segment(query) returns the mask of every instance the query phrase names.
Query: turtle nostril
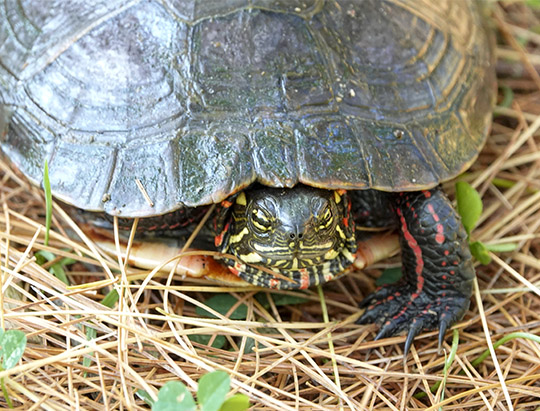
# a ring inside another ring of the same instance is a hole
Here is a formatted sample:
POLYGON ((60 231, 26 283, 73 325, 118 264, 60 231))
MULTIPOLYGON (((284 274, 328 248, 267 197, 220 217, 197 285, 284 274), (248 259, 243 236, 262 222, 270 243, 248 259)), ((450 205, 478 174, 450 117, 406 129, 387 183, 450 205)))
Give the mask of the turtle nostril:
POLYGON ((291 240, 301 240, 303 238, 304 234, 302 233, 296 233, 292 232, 288 234, 291 240))

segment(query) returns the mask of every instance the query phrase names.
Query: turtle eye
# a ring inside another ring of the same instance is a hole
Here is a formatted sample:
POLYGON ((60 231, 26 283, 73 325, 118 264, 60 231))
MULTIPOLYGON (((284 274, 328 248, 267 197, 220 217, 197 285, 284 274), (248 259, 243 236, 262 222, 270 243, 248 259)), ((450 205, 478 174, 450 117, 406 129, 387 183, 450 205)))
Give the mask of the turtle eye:
POLYGON ((272 225, 271 217, 268 213, 263 210, 259 208, 253 208, 251 215, 251 221, 254 227, 263 232, 269 231, 272 225))
POLYGON ((319 220, 319 229, 325 229, 332 225, 333 219, 333 217, 331 209, 329 206, 326 206, 323 211, 320 215, 319 220))

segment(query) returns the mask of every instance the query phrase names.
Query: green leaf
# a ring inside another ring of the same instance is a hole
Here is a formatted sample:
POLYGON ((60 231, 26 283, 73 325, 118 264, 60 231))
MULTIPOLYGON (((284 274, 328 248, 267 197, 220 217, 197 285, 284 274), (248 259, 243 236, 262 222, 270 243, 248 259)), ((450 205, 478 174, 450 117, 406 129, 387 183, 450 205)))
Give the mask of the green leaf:
POLYGON ((513 89, 505 85, 505 86, 500 87, 503 93, 503 99, 500 104, 500 106, 505 107, 509 107, 511 106, 514 99, 514 94, 513 89))
MULTIPOLYGON (((492 178, 491 183, 497 187, 506 189, 507 188, 511 188, 515 186, 516 185, 516 181, 500 178, 492 178)), ((526 189, 526 193, 529 194, 535 194, 540 190, 534 188, 530 186, 529 185, 526 189)))
POLYGON ((273 294, 272 297, 276 306, 291 305, 303 304, 309 301, 309 299, 303 297, 290 295, 280 294, 273 294))
MULTIPOLYGON (((87 327, 86 328, 86 339, 89 341, 95 339, 97 336, 97 330, 94 328, 89 326, 87 327)), ((87 359, 85 356, 85 360, 87 359)))
POLYGON ((531 8, 533 9, 540 10, 540 0, 526 0, 526 5, 531 8))
POLYGON ((271 298, 276 306, 295 305, 305 303, 309 301, 309 299, 303 297, 283 294, 271 294, 266 292, 262 292, 255 295, 256 300, 264 307, 267 308, 270 306, 268 298, 271 298))
POLYGON ((6 386, 5 385, 5 378, 0 378, 0 383, 2 390, 2 392, 6 401, 8 407, 11 409, 13 408, 13 404, 9 396, 9 393, 6 386))
POLYGON ((153 404, 152 409, 154 411, 196 411, 196 405, 191 394, 185 385, 178 381, 168 381, 159 391, 158 396, 158 400, 153 404))
POLYGON ((0 354, 2 358, 2 368, 5 370, 13 368, 21 358, 25 349, 27 340, 25 333, 19 330, 7 330, 2 336, 0 340, 0 354))
MULTIPOLYGON (((492 345, 495 350, 500 346, 513 339, 518 338, 522 338, 526 339, 540 343, 540 336, 529 333, 520 332, 516 332, 505 335, 492 345)), ((490 349, 488 348, 477 358, 471 362, 472 367, 476 367, 488 357, 490 356, 490 349)))
MULTIPOLYGON (((212 337, 212 335, 207 335, 196 334, 192 335, 187 335, 190 340, 203 345, 208 345, 212 337)), ((227 341, 225 337, 222 335, 217 335, 214 339, 214 340, 211 346, 215 348, 219 349, 224 347, 227 341)))
POLYGON ((54 264, 50 267, 49 268, 49 272, 52 274, 66 285, 70 285, 70 283, 65 272, 65 271, 60 263, 56 263, 58 264, 54 264))
MULTIPOLYGON (((65 266, 72 264, 76 262, 76 260, 69 258, 63 258, 57 262, 50 267, 49 268, 49 272, 67 285, 70 284, 64 269, 65 266)), ((35 253, 36 260, 39 265, 43 265, 46 261, 47 262, 53 261, 56 257, 54 253, 44 250, 40 250, 35 253)))
POLYGON ((109 308, 113 308, 119 298, 118 292, 117 291, 113 289, 105 296, 101 302, 101 304, 109 308))
POLYGON ((249 354, 252 353, 254 348, 257 347, 258 347, 258 343, 256 342, 254 338, 249 337, 246 339, 246 343, 244 347, 244 352, 245 354, 249 354))
POLYGON ((250 405, 249 402, 249 397, 243 394, 236 394, 229 398, 224 402, 219 411, 243 411, 248 409, 250 405))
MULTIPOLYGON (((89 326, 87 327, 86 328, 86 338, 89 342, 97 337, 97 330, 94 328, 89 326)), ((83 366, 87 368, 91 366, 93 360, 92 358, 93 352, 89 353, 83 357, 83 366)))
POLYGON ((486 247, 483 243, 479 241, 476 241, 472 243, 471 242, 470 247, 471 253, 481 264, 486 265, 490 263, 491 262, 491 258, 488 251, 486 247))
POLYGON ((62 258, 59 262, 60 265, 64 267, 70 265, 71 265, 77 262, 78 261, 72 258, 64 257, 66 258, 62 258))
POLYGON ((48 245, 49 239, 49 235, 51 223, 52 211, 52 195, 49 177, 48 164, 47 160, 45 160, 44 169, 43 183, 44 187, 46 204, 46 227, 44 243, 46 245, 48 245))
POLYGON ((199 385, 197 393, 197 397, 199 405, 203 411, 218 411, 224 402, 226 396, 230 389, 230 377, 225 371, 216 371, 203 375, 199 380, 199 385))
POLYGON ((153 406, 155 402, 154 401, 147 391, 140 389, 139 389, 134 393, 147 404, 150 406, 153 406))
MULTIPOLYGON (((119 297, 117 291, 113 289, 113 290, 108 293, 101 302, 105 306, 112 308, 118 299, 119 297)), ((97 338, 97 330, 89 325, 86 329, 86 337, 88 341, 97 338)), ((83 358, 83 366, 90 367, 92 360, 91 356, 94 354, 91 351, 88 355, 83 358)))
POLYGON ((498 253, 515 251, 519 246, 517 243, 503 243, 499 244, 484 244, 485 248, 490 251, 498 253))
MULTIPOLYGON (((226 292, 222 294, 217 294, 205 301, 206 305, 211 308, 223 315, 226 315, 229 310, 239 301, 234 297, 226 292)), ((240 304, 229 316, 229 318, 235 320, 241 320, 246 319, 247 315, 247 306, 244 304, 240 304)), ((204 308, 197 307, 196 312, 199 316, 203 316, 213 318, 217 318, 216 316, 203 309, 204 308)))
POLYGON ((38 264, 42 265, 46 262, 52 261, 57 257, 51 252, 43 250, 41 250, 34 253, 34 254, 38 263, 38 264))
POLYGON ((469 236, 482 213, 482 202, 479 194, 471 185, 463 181, 458 181, 456 184, 457 209, 462 219, 463 224, 469 236))
POLYGON ((401 279, 402 275, 402 271, 401 267, 395 267, 393 268, 389 268, 384 270, 380 277, 376 280, 376 285, 378 286, 382 286, 388 284, 392 284, 396 282, 401 279))

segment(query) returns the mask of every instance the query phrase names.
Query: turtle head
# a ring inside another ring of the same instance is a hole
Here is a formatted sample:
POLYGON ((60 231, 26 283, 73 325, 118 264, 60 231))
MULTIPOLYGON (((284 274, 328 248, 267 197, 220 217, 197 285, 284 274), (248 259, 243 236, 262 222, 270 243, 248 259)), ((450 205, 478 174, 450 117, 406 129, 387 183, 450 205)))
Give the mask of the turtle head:
POLYGON ((285 284, 287 280, 274 278, 268 272, 255 268, 262 266, 291 279, 291 283, 296 282, 295 277, 308 277, 309 285, 326 281, 342 270, 352 262, 356 246, 353 223, 349 217, 350 209, 346 193, 303 186, 299 186, 292 188, 256 188, 247 190, 239 194, 231 204, 228 219, 223 226, 222 235, 216 237, 218 246, 222 252, 232 254, 242 262, 226 259, 232 270, 249 282, 275 288, 271 280, 280 282, 279 287, 286 288, 303 288, 303 285, 285 284))

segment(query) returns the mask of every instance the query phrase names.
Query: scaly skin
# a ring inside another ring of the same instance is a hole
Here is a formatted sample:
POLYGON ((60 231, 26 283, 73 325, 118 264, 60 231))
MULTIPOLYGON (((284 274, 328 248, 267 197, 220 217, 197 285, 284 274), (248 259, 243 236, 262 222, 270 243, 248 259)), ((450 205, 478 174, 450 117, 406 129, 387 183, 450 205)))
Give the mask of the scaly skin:
POLYGON ((376 339, 406 331, 408 335, 404 346, 407 354, 415 336, 423 330, 439 328, 439 346, 441 345, 446 329, 461 318, 468 308, 472 291, 472 284, 475 274, 468 246, 466 233, 459 217, 446 196, 439 188, 427 191, 403 193, 388 196, 397 216, 402 253, 403 269, 403 278, 398 284, 382 286, 360 303, 366 310, 358 322, 363 324, 375 322, 382 325, 376 339))

